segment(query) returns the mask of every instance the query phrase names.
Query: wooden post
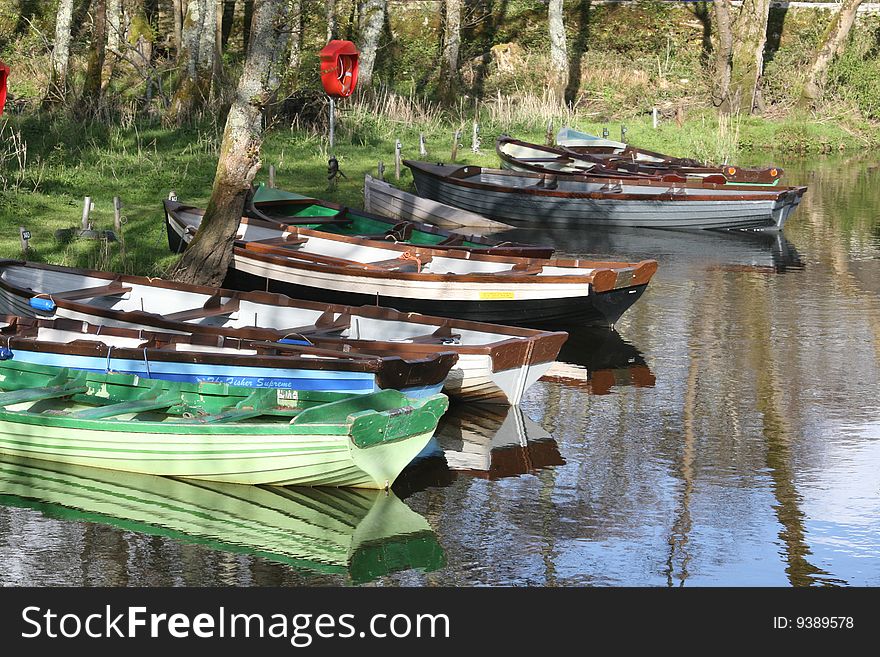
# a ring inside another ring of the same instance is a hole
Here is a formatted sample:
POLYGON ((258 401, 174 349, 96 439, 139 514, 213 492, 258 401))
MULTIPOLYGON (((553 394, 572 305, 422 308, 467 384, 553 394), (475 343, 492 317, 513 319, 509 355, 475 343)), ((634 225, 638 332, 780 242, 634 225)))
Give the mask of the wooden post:
POLYGON ((479 124, 474 120, 472 131, 472 144, 471 148, 473 153, 480 153, 480 143, 479 132, 480 134, 479 124))
POLYGON ((428 153, 426 147, 424 133, 420 133, 419 140, 419 153, 420 157, 427 157, 428 153))
POLYGON ((276 173, 274 165, 269 165, 268 172, 268 188, 275 188, 275 173, 276 173))
POLYGON ((19 226, 21 251, 23 254, 27 254, 29 247, 29 240, 31 237, 31 233, 23 226, 19 226))
POLYGON ((124 223, 121 211, 122 207, 121 199, 117 196, 113 197, 114 217, 114 228, 120 247, 120 256, 124 262, 125 256, 125 249, 123 229, 123 223, 124 223))
POLYGON ((402 147, 401 143, 399 139, 397 139, 395 145, 395 179, 399 181, 400 180, 401 166, 401 151, 402 147))
POLYGON ((380 160, 378 162, 377 171, 377 175, 380 180, 384 181, 385 167, 384 163, 380 160))
POLYGON ((82 226, 82 230, 85 231, 90 229, 90 214, 92 206, 92 202, 91 197, 86 196, 84 199, 81 222, 82 226))
POLYGON ((626 134, 628 129, 625 125, 621 124, 620 128, 621 142, 626 143, 626 134))
POLYGON ((546 145, 551 146, 555 144, 555 139, 553 133, 553 120, 549 118, 547 125, 546 131, 545 138, 546 145))
POLYGON ((655 106, 652 110, 652 115, 653 129, 657 129, 659 121, 658 118, 658 110, 655 106))
POLYGON ((454 162, 457 160, 459 144, 461 137, 461 129, 456 129, 454 134, 453 141, 451 156, 451 161, 454 162))

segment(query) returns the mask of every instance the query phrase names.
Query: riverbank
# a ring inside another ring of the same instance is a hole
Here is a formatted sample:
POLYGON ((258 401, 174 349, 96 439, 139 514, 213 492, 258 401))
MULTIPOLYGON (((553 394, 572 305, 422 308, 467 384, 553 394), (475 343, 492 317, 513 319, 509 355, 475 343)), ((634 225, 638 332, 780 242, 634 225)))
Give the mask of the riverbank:
MULTIPOLYGON (((175 261, 165 242, 161 201, 173 190, 184 201, 205 206, 210 195, 222 127, 212 124, 173 130, 154 125, 123 127, 94 124, 85 126, 26 117, 3 118, 0 162, 0 257, 21 257, 18 226, 23 226, 32 233, 30 259, 67 265, 159 276, 175 261), (119 195, 124 205, 126 258, 122 258, 118 245, 86 241, 63 243, 55 239, 55 231, 79 225, 84 197, 91 197, 95 205, 91 217, 97 228, 113 227, 112 198, 119 195)), ((419 135, 424 134, 428 160, 451 162, 453 135, 458 127, 462 132, 456 162, 497 167, 493 141, 504 132, 527 140, 544 142, 548 119, 556 130, 565 123, 599 135, 605 127, 613 140, 620 137, 621 123, 598 123, 521 107, 514 111, 496 108, 481 112, 479 127, 480 151, 471 152, 473 119, 452 121, 445 114, 398 99, 399 106, 386 109, 357 102, 342 112, 335 152, 343 174, 333 191, 328 189, 326 162, 330 154, 325 138, 314 129, 274 128, 267 133, 257 182, 265 181, 269 164, 276 166, 277 186, 354 206, 361 206, 364 173, 375 173, 378 161, 385 162, 386 179, 408 188, 412 180, 405 166, 397 183, 394 170, 395 141, 400 140, 403 158, 419 159, 419 135)), ((880 145, 880 130, 868 125, 844 126, 843 122, 790 117, 774 121, 751 117, 719 121, 711 115, 689 117, 679 126, 674 118, 663 120, 655 130, 650 116, 626 122, 626 139, 645 148, 715 162, 770 163, 799 154, 858 152, 880 145)))

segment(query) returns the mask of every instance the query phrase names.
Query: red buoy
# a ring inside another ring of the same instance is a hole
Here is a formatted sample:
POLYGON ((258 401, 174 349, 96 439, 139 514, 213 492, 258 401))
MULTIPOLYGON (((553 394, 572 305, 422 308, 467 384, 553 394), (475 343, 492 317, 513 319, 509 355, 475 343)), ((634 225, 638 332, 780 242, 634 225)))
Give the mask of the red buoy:
POLYGON ((2 115, 7 95, 7 79, 10 71, 9 67, 0 60, 0 115, 2 115))
POLYGON ((332 97, 348 97, 354 92, 357 82, 359 53, 354 43, 344 40, 331 40, 320 52, 320 61, 321 81, 326 93, 332 97))

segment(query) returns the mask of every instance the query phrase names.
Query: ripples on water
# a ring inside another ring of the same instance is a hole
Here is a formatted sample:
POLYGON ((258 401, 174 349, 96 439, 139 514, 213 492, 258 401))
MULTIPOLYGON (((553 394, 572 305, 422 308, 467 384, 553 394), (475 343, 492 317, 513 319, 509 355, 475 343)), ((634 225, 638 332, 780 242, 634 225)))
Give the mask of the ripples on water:
POLYGON ((345 491, 279 491, 165 481, 4 459, 0 465, 0 583, 8 585, 308 585, 367 583, 374 585, 880 585, 880 291, 880 223, 875 202, 880 173, 873 161, 857 159, 787 164, 787 182, 811 187, 782 236, 623 230, 580 234, 517 230, 516 239, 554 243, 569 255, 659 259, 661 268, 645 295, 625 316, 615 332, 575 330, 553 369, 527 396, 520 410, 453 407, 423 459, 403 474, 392 495, 345 491))

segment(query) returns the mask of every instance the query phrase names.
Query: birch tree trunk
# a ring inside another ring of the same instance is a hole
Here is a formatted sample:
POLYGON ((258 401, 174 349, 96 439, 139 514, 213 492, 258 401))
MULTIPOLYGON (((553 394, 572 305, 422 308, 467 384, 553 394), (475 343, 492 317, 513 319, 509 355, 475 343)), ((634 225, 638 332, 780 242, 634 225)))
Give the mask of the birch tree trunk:
POLYGON ((558 102, 564 102, 565 92, 568 82, 569 70, 567 46, 563 14, 564 0, 549 0, 548 9, 548 18, 550 42, 551 82, 551 88, 558 102))
POLYGON ((802 92, 801 101, 801 106, 810 106, 822 98, 829 68, 834 58, 841 54, 856 18, 859 7, 864 0, 843 0, 840 10, 836 13, 826 31, 824 40, 818 51, 808 74, 806 83, 802 92))
POLYGON ((173 35, 175 51, 175 58, 179 63, 181 55, 183 38, 183 0, 173 0, 172 7, 174 32, 173 35))
POLYGON ((55 97, 62 100, 66 96, 68 84, 68 72, 70 56, 71 27, 74 4, 73 0, 59 0, 56 18, 55 39, 52 54, 52 75, 48 97, 55 97))
POLYGON ((723 113, 729 113, 731 109, 730 92, 731 76, 733 60, 733 41, 731 7, 730 0, 714 0, 715 28, 717 37, 714 46, 714 76, 712 94, 713 104, 723 113))
POLYGON ((107 43, 108 49, 112 52, 118 52, 122 41, 124 37, 122 0, 108 0, 106 12, 107 14, 107 43))
POLYGON ((218 287, 223 281, 232 257, 232 247, 249 189, 260 163, 259 157, 262 140, 262 114, 277 90, 286 65, 288 0, 256 0, 253 14, 252 35, 245 65, 227 119, 210 201, 198 231, 170 275, 175 280, 218 287))
POLYGON ((376 59, 379 40, 384 23, 387 4, 386 0, 363 0, 360 13, 360 35, 358 47, 360 52, 359 65, 358 83, 363 89, 371 86, 373 73, 376 59))
POLYGON ((303 4, 302 0, 290 0, 290 14, 291 28, 290 45, 289 66, 291 74, 295 75, 300 65, 303 40, 304 23, 303 16, 303 4))
POLYGON ((106 0, 95 0, 93 4, 94 10, 94 22, 87 68, 80 105, 87 110, 94 110, 100 106, 102 89, 102 76, 105 59, 105 48, 107 40, 106 0))
POLYGON ((183 41, 179 61, 183 68, 180 82, 169 109, 168 120, 179 125, 191 119, 194 114, 204 107, 210 91, 216 53, 215 45, 217 4, 215 0, 189 0, 183 23, 183 41))
POLYGON ((337 35, 336 1, 337 0, 325 0, 326 5, 327 27, 327 41, 333 40, 337 35))
POLYGON ((113 75, 120 51, 120 46, 124 39, 124 30, 122 0, 106 0, 106 49, 111 54, 105 56, 104 65, 102 73, 101 88, 103 94, 113 75))
POLYGON ((764 108, 760 88, 763 71, 763 64, 770 0, 743 0, 734 23, 734 39, 732 49, 731 93, 731 110, 739 110, 747 114, 764 108))
POLYGON ((461 42, 461 14, 462 4, 461 0, 445 0, 445 18, 443 52, 441 64, 440 87, 440 96, 445 102, 450 103, 455 99, 459 86, 459 54, 461 42))

